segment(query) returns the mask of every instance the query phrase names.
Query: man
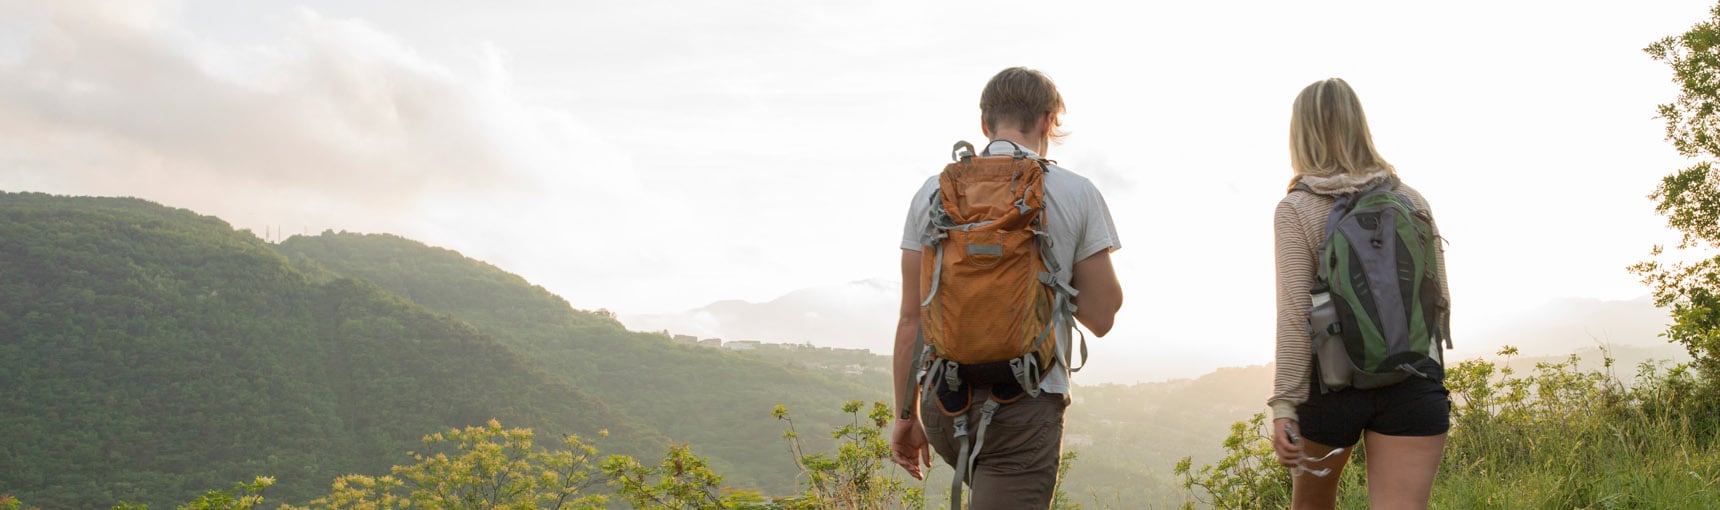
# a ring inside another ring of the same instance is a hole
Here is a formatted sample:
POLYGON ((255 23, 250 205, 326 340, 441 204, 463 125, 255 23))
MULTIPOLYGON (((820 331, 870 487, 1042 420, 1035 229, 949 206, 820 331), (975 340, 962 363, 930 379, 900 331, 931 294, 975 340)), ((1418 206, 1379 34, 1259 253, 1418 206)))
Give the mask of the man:
MULTIPOLYGON (((1069 360, 1059 358, 1040 382, 1037 394, 996 408, 967 479, 972 493, 971 508, 1048 508, 1054 496, 1065 409, 1069 402, 1069 360)), ((1049 258, 1055 261, 1056 281, 1067 282, 1076 290, 1074 318, 1098 337, 1109 333, 1123 297, 1108 254, 1120 247, 1115 226, 1102 196, 1089 180, 1057 165, 1046 163, 1044 181, 1044 226, 1051 238, 1049 258)), ((893 362, 898 415, 890 442, 894 461, 920 480, 934 450, 952 465, 956 465, 955 421, 934 402, 923 402, 916 380, 916 346, 921 327, 921 244, 930 224, 930 199, 940 183, 935 175, 925 183, 911 204, 902 240, 902 295, 893 362)), ((1003 70, 987 82, 980 102, 982 130, 990 141, 979 156, 1010 155, 1018 148, 1029 157, 1045 157, 1050 141, 1063 136, 1057 129, 1065 105, 1053 82, 1040 71, 1017 67, 1003 70)), ((1072 353, 1068 331, 1058 331, 1060 353, 1072 353)))

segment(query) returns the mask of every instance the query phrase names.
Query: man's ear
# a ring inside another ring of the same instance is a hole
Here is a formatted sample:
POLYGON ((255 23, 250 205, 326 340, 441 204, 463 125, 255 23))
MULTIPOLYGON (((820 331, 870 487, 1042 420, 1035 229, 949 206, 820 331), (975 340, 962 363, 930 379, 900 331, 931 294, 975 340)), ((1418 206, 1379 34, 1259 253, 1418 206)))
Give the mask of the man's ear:
POLYGON ((987 124, 982 116, 980 119, 980 123, 982 132, 988 139, 992 139, 994 135, 991 130, 989 125, 987 124))

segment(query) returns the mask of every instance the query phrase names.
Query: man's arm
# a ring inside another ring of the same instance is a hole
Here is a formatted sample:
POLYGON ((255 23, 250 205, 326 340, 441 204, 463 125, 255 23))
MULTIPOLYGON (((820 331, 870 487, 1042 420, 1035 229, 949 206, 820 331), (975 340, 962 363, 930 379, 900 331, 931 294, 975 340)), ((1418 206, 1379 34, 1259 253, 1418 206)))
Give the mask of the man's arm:
MULTIPOLYGON (((1074 317, 1096 336, 1104 337, 1112 328, 1116 314, 1120 308, 1123 298, 1122 291, 1109 256, 1109 250, 1102 250, 1075 264, 1073 271, 1071 285, 1079 292, 1074 302, 1078 307, 1074 317)), ((900 349, 900 333, 898 333, 898 349, 900 349)))
POLYGON ((918 251, 904 249, 902 259, 902 299, 895 341, 893 360, 893 375, 897 417, 892 432, 890 443, 893 461, 904 468, 916 479, 924 479, 923 467, 931 466, 930 449, 918 415, 918 389, 913 380, 915 348, 920 326, 919 288, 921 255, 918 251))
POLYGON ((914 350, 920 327, 920 311, 919 292, 921 257, 921 252, 903 249, 901 258, 902 294, 894 345, 893 368, 894 393, 897 405, 896 410, 898 416, 917 416, 917 388, 913 380, 914 371, 913 360, 917 354, 914 350))

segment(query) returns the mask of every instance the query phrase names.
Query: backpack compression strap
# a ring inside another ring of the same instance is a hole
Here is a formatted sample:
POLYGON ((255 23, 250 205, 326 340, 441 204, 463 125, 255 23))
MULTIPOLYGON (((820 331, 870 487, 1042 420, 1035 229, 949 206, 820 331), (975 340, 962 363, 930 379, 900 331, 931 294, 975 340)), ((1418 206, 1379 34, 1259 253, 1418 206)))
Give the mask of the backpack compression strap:
MULTIPOLYGON (((1080 334, 1080 348, 1081 362, 1079 366, 1071 363, 1070 354, 1062 341, 1057 340, 1055 352, 1060 362, 1072 372, 1077 372, 1086 365, 1088 357, 1088 350, 1084 333, 1074 326, 1073 317, 1078 308, 1073 302, 1079 291, 1057 277, 1061 270, 1060 266, 1053 255, 1054 242, 1052 236, 1044 230, 1042 225, 1044 212, 1042 208, 1033 231, 1040 245, 1041 258, 1048 270, 1037 275, 1040 282, 1052 288, 1054 297, 1053 310, 1054 316, 1036 342, 1041 342, 1060 331, 1066 332, 1071 331, 1080 334)), ((1037 380, 1030 391, 1031 396, 1038 396, 1037 380)), ((1028 387, 1024 381, 1024 388, 1028 387)))

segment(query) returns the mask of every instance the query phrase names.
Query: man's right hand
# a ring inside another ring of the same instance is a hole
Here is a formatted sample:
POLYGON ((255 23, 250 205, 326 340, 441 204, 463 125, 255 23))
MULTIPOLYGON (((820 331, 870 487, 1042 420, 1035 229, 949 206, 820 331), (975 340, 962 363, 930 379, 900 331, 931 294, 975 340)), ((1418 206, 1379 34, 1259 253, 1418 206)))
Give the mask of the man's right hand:
POLYGON ((896 419, 890 442, 893 461, 904 468, 907 472, 917 480, 923 480, 922 466, 929 468, 931 464, 931 453, 923 427, 917 418, 896 419))

